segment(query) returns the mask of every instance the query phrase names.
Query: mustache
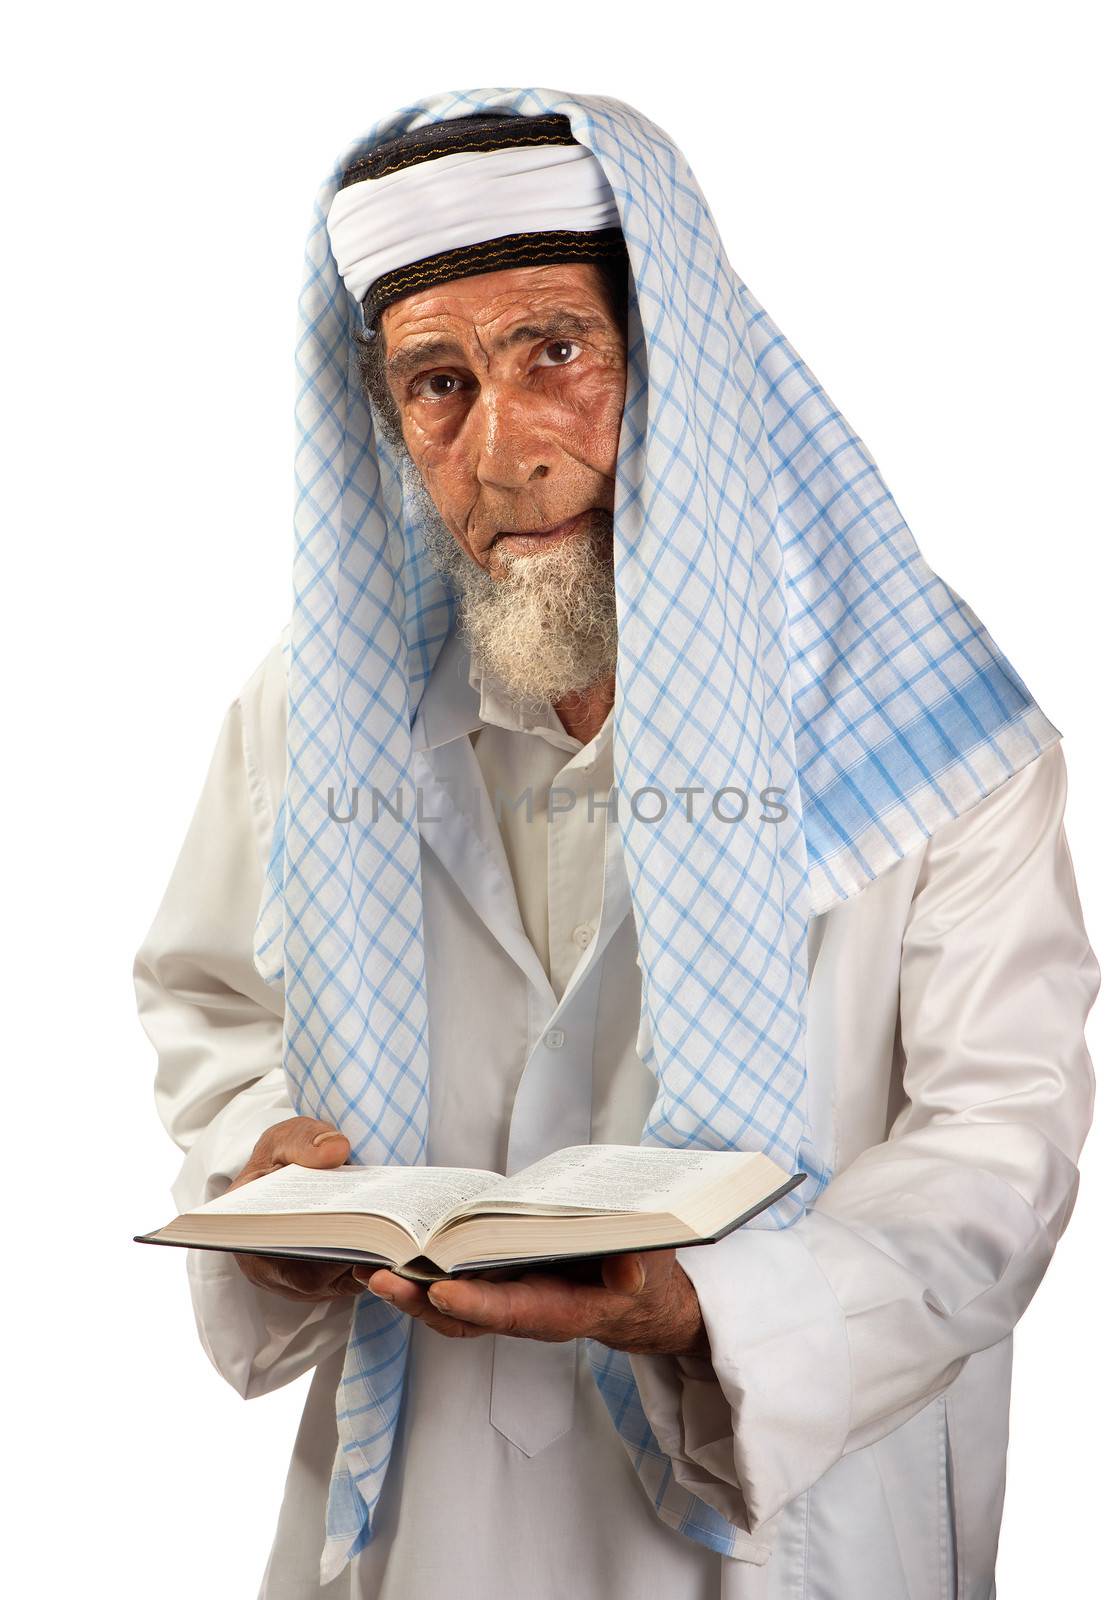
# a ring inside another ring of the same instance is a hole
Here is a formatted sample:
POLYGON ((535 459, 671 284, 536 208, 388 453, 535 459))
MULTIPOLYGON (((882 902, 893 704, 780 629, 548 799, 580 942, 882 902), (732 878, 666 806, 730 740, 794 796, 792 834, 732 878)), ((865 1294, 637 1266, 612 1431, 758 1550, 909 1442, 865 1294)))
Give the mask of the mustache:
MULTIPOLYGON (((613 513, 603 507, 593 506, 559 515, 541 516, 525 526, 519 517, 500 518, 470 541, 474 548, 484 552, 502 537, 525 534, 539 534, 548 532, 580 517, 586 518, 589 532, 610 532, 614 525, 613 513)), ((433 544, 440 545, 447 538, 455 549, 459 549, 458 543, 443 519, 418 468, 406 448, 400 448, 398 458, 404 499, 426 535, 431 533, 433 544)), ((464 551, 460 551, 465 561, 473 565, 464 551)), ((492 524, 494 518, 482 518, 487 524, 492 524)))
MULTIPOLYGON (((455 591, 503 588, 494 578, 464 550, 450 530, 434 502, 418 469, 412 463, 404 468, 405 499, 422 535, 424 546, 434 566, 455 591)), ((603 507, 589 508, 584 525, 577 536, 588 541, 603 562, 610 565, 613 550, 614 514, 603 507)), ((505 553, 502 558, 507 566, 523 565, 533 558, 505 553)), ((498 529, 499 533, 515 531, 498 529)))
POLYGON ((558 529, 569 523, 578 521, 595 526, 596 517, 611 519, 612 514, 599 507, 588 507, 556 519, 547 518, 539 523, 528 526, 500 526, 490 535, 482 535, 480 545, 482 552, 487 551, 502 538, 517 535, 542 535, 558 529))
POLYGON ((500 563, 508 579, 496 580, 485 568, 466 555, 443 523, 441 538, 450 541, 450 558, 452 569, 461 575, 464 587, 468 589, 495 589, 503 593, 511 588, 512 573, 538 575, 540 570, 560 555, 574 551, 578 561, 611 573, 614 566, 614 519, 612 513, 601 508, 590 508, 570 542, 557 542, 551 554, 536 556, 500 550, 500 563))

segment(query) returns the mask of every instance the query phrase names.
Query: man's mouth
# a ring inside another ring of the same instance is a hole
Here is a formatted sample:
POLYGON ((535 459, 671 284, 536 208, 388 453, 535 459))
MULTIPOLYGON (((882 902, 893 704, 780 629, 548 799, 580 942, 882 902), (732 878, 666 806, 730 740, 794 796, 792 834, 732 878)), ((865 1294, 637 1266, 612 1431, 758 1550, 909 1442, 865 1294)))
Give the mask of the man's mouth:
POLYGON ((489 549, 503 545, 514 551, 525 553, 537 549, 576 532, 590 513, 588 509, 560 523, 548 527, 528 530, 500 530, 490 542, 489 549))

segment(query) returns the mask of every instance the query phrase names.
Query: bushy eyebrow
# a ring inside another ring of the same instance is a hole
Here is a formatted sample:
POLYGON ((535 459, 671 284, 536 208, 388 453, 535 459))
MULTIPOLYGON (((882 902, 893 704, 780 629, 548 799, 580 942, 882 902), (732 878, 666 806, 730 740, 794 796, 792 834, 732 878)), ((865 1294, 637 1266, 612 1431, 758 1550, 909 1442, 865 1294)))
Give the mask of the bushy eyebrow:
MULTIPOLYGON (((567 311, 556 311, 540 322, 521 324, 494 342, 492 349, 495 354, 523 343, 572 337, 584 337, 602 330, 604 324, 598 319, 567 311)), ((452 360, 465 360, 465 354, 456 340, 444 336, 430 335, 425 338, 404 343, 386 362, 389 378, 401 383, 422 367, 452 360)))

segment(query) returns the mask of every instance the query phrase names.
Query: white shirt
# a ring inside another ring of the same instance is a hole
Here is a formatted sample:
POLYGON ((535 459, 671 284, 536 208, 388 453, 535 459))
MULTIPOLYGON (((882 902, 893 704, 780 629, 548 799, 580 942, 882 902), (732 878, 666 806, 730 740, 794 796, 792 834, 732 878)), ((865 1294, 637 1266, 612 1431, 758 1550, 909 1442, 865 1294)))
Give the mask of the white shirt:
MULTIPOLYGON (((1100 976, 1083 924, 1064 832, 1065 764, 1057 744, 858 895, 810 922, 809 1078, 817 1147, 834 1149, 837 1176, 802 1222, 781 1234, 747 1229, 678 1254, 700 1297, 712 1358, 632 1357, 644 1408, 678 1478, 747 1534, 735 1561, 696 1546, 656 1518, 576 1346, 494 1337, 452 1342, 415 1323, 404 1409, 371 1546, 322 1591, 316 1577, 350 1301, 304 1305, 252 1287, 229 1256, 191 1250, 187 1261, 200 1336, 216 1369, 243 1395, 266 1393, 315 1367, 262 1594, 265 1600, 427 1600, 448 1591, 454 1600, 643 1600, 855 1600, 990 1595, 1002 1495, 1012 1328, 1039 1282, 1075 1198, 1077 1159, 1091 1116, 1091 1071, 1082 1031, 1100 976)), ((589 826, 579 789, 611 784, 611 718, 587 746, 567 736, 552 711, 528 730, 483 679, 471 685, 464 650, 452 637, 437 661, 412 732, 428 788, 422 862, 431 1052, 431 1162, 508 1171, 568 1142, 637 1142, 656 1084, 642 1058, 637 947, 604 812, 589 826), (489 792, 556 783, 576 790, 578 803, 535 828, 494 812, 489 792), (456 808, 435 806, 435 787, 449 779, 456 808)), ((224 1191, 266 1127, 292 1114, 281 1066, 281 1000, 252 967, 252 931, 285 763, 283 658, 275 647, 230 706, 182 854, 134 966, 141 1020, 158 1052, 156 1099, 167 1129, 187 1155, 173 1197, 181 1210, 224 1191)))

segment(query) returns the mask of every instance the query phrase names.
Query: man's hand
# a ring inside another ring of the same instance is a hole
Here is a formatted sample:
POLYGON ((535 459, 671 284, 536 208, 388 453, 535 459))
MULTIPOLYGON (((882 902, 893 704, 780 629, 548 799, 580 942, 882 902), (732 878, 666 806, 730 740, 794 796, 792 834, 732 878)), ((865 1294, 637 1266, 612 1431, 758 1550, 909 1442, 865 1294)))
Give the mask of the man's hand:
MULTIPOLYGON (((271 1171, 291 1163, 314 1168, 335 1168, 344 1164, 351 1150, 347 1138, 328 1124, 306 1117, 293 1117, 266 1130, 257 1143, 247 1163, 229 1187, 227 1193, 271 1171)), ((321 1301, 359 1294, 364 1285, 353 1278, 348 1267, 342 1263, 312 1262, 236 1253, 235 1259, 246 1278, 259 1287, 299 1301, 321 1301)))
POLYGON ((614 1349, 637 1353, 710 1356, 710 1348, 694 1287, 676 1260, 676 1250, 601 1257, 601 1282, 583 1282, 551 1273, 529 1273, 507 1282, 487 1277, 458 1278, 424 1287, 384 1269, 356 1267, 353 1275, 373 1292, 447 1337, 470 1337, 498 1333, 554 1342, 589 1336, 614 1349))

